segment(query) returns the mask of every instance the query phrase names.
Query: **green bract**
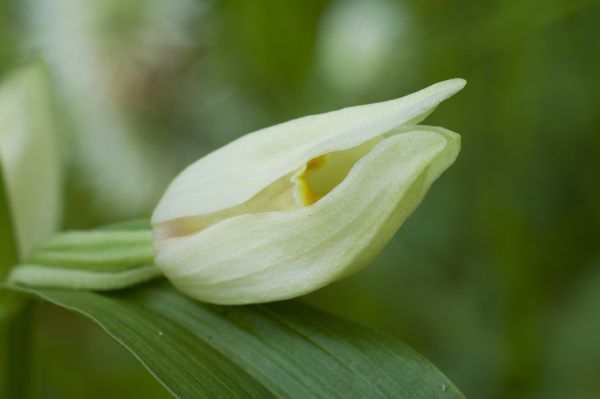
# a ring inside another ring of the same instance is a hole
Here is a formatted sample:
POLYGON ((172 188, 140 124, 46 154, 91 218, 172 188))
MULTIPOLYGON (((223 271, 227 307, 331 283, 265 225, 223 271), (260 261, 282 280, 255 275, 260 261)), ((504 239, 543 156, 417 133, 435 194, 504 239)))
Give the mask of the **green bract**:
POLYGON ((171 184, 153 213, 154 239, 157 265, 178 289, 190 296, 204 301, 223 304, 237 304, 263 302, 289 298, 310 292, 356 271, 371 261, 420 202, 431 184, 455 159, 459 151, 460 136, 443 128, 416 125, 440 103, 464 87, 465 80, 455 79, 436 84, 418 92, 396 100, 349 108, 290 121, 249 134, 204 157, 184 170, 171 184))

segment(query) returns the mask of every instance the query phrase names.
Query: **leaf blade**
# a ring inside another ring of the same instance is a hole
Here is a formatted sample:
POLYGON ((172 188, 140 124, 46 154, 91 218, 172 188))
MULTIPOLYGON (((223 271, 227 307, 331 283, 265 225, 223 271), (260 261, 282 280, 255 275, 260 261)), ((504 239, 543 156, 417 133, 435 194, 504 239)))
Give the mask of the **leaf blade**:
POLYGON ((108 293, 54 289, 18 288, 89 317, 135 355, 147 369, 178 398, 219 397, 285 397, 289 398, 308 397, 339 398, 357 397, 368 398, 463 398, 462 394, 430 363, 407 346, 389 336, 321 312, 295 301, 249 306, 230 307, 205 304, 191 300, 177 292, 167 282, 157 282, 121 291, 108 293))

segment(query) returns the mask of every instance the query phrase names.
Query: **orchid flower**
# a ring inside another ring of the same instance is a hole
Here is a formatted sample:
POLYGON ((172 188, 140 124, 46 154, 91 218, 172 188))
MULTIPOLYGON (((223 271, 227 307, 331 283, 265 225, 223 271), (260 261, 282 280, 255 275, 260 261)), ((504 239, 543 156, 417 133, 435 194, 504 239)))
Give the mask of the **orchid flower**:
POLYGON ((184 170, 170 185, 155 210, 152 218, 157 266, 180 291, 202 301, 223 304, 244 304, 286 299, 310 292, 357 271, 372 261, 421 201, 431 184, 456 159, 460 146, 460 136, 443 128, 417 125, 440 103, 464 87, 464 79, 451 79, 396 100, 354 107, 294 120, 251 133, 205 156, 184 170))

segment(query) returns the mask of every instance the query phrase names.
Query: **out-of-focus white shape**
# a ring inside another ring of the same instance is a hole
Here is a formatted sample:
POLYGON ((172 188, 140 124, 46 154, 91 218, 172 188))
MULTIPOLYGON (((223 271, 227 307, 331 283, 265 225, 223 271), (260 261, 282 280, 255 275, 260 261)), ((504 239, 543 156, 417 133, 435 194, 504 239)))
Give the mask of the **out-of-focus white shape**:
POLYGON ((8 77, 0 86, 0 160, 2 164, 18 242, 20 255, 25 256, 35 244, 58 229, 61 218, 62 203, 61 188, 61 161, 52 100, 47 72, 41 64, 33 64, 8 77))
POLYGON ((132 115, 138 102, 148 101, 146 89, 161 68, 167 68, 178 57, 179 51, 190 44, 190 23, 198 6, 193 0, 136 0, 132 1, 30 0, 27 14, 30 19, 33 46, 40 48, 55 75, 71 121, 74 148, 73 165, 78 181, 85 181, 93 195, 95 210, 119 218, 135 215, 146 210, 166 180, 170 172, 155 167, 158 160, 136 126, 132 115))
POLYGON ((403 43, 402 36, 405 31, 408 20, 405 9, 400 3, 389 0, 337 0, 329 9, 322 22, 317 49, 317 64, 318 70, 325 80, 341 91, 350 93, 359 92, 373 84, 376 80, 380 80, 387 64, 391 63, 403 49, 398 46, 403 43))

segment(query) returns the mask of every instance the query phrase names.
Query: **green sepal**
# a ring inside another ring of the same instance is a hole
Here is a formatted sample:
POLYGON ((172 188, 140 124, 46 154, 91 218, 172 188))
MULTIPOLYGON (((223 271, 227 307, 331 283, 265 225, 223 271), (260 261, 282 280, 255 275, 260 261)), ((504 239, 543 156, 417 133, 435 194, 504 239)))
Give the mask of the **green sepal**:
POLYGON ((31 253, 23 262, 13 269, 9 277, 9 283, 31 286, 97 290, 107 290, 120 289, 159 277, 162 273, 153 265, 152 233, 146 220, 116 224, 88 231, 69 231, 54 235, 33 249, 31 253))

